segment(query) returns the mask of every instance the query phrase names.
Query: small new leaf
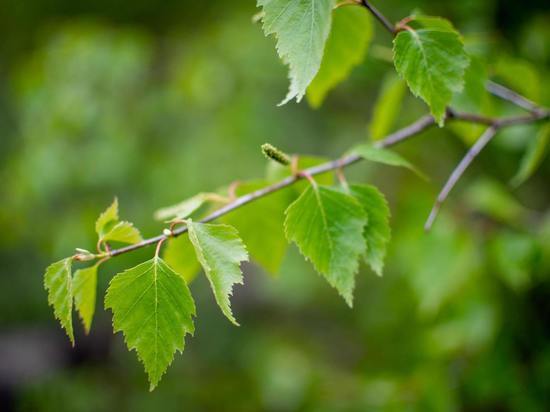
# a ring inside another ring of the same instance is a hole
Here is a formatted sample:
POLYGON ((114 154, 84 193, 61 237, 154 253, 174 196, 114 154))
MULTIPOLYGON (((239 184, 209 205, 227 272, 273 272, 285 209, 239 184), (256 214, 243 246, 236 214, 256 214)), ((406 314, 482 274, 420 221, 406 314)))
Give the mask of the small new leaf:
POLYGON ((97 277, 98 266, 97 264, 83 269, 76 270, 72 282, 75 306, 81 318, 86 334, 88 334, 90 330, 95 309, 96 301, 97 277))
POLYGON ((100 215, 95 224, 95 228, 101 242, 114 241, 133 244, 143 240, 138 229, 135 228, 132 223, 124 221, 119 221, 118 206, 118 201, 116 197, 112 204, 100 215))
POLYGON ((277 40, 276 49, 283 62, 289 66, 290 89, 287 95, 280 105, 284 104, 295 98, 299 102, 305 94, 307 88, 318 72, 320 67, 326 42, 330 32, 332 11, 334 0, 258 0, 257 5, 263 8, 263 29, 266 36, 274 34, 277 40))
POLYGON ((48 293, 48 302, 53 307, 55 316, 59 321, 61 325, 65 330, 73 346, 74 346, 74 337, 72 321, 73 296, 71 267, 72 265, 72 258, 66 258, 50 265, 46 270, 44 278, 44 285, 48 293))
POLYGON ((322 186, 311 186, 294 202, 286 209, 285 232, 288 240, 296 243, 302 254, 311 261, 316 270, 326 278, 331 285, 335 287, 351 308, 356 275, 359 265, 359 256, 365 252, 365 241, 363 237, 363 230, 367 222, 367 215, 364 209, 355 198, 330 187, 322 186))
POLYGON ((95 228, 97 233, 100 238, 104 236, 119 220, 118 209, 118 200, 119 199, 115 198, 112 203, 105 211, 101 213, 97 220, 95 224, 95 228))
POLYGON ((248 255, 245 247, 237 232, 232 226, 221 224, 208 224, 193 222, 190 218, 187 222, 189 237, 194 247, 197 258, 201 264, 210 283, 216 300, 225 316, 234 324, 238 324, 232 313, 229 299, 232 293, 234 284, 242 284, 243 278, 239 263, 248 260, 248 255))
POLYGON ((190 216, 203 206, 209 202, 216 203, 222 203, 226 200, 217 193, 201 192, 192 197, 185 200, 177 204, 159 209, 155 212, 154 216, 156 220, 180 219, 184 219, 190 216))
POLYGON ((137 243, 143 240, 143 239, 138 229, 134 227, 132 223, 124 221, 121 221, 111 228, 102 238, 103 241, 114 241, 131 244, 137 243))
POLYGON ((353 68, 360 64, 364 58, 373 33, 371 19, 366 10, 360 7, 343 7, 334 10, 332 29, 327 42, 319 71, 307 89, 307 97, 311 106, 316 108, 321 105, 327 93, 337 85, 348 77, 353 68))
POLYGON ((159 257, 155 257, 143 263, 116 275, 110 282, 105 299, 105 307, 113 311, 113 327, 115 332, 122 331, 129 350, 135 349, 148 374, 151 391, 155 388, 172 360, 176 351, 182 352, 184 348, 184 338, 187 333, 193 334, 194 326, 192 318, 195 314, 195 304, 183 277, 174 271, 159 257))
POLYGON ((364 235, 367 245, 365 256, 365 261, 377 275, 382 276, 387 246, 391 236, 391 232, 389 223, 390 211, 386 200, 384 196, 376 187, 369 185, 360 185, 354 184, 350 186, 351 194, 358 200, 365 210, 368 216, 368 222, 364 230, 364 235))
POLYGON ((412 17, 411 24, 415 22, 421 25, 421 29, 414 29, 410 27, 398 33, 394 40, 394 63, 397 71, 404 78, 413 94, 422 98, 429 106, 431 111, 439 126, 443 125, 447 106, 453 97, 453 93, 461 91, 463 87, 465 70, 469 63, 469 59, 464 49, 462 40, 460 36, 447 21, 438 18, 422 17, 412 17))

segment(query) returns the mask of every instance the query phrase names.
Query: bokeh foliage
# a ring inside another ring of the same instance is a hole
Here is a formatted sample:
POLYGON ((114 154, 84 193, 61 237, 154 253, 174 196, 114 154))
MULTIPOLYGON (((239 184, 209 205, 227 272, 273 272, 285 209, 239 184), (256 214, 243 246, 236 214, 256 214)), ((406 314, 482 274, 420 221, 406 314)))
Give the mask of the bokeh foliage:
MULTIPOLYGON (((540 411, 550 402, 550 201, 548 159, 527 183, 516 190, 508 184, 537 128, 532 126, 516 127, 500 134, 463 179, 430 234, 423 233, 423 224, 439 186, 478 131, 460 127, 430 131, 399 149, 432 177, 428 183, 405 171, 361 164, 348 171, 357 180, 377 184, 391 201, 393 235, 383 279, 362 267, 351 311, 292 248, 275 279, 253 265, 245 266, 245 287, 236 287, 232 306, 242 327, 232 327, 219 312, 203 275, 191 284, 199 316, 194 334, 154 394, 147 392, 141 367, 124 347, 121 336, 113 336, 108 315, 99 301, 95 329, 87 338, 77 324, 78 349, 71 349, 48 309, 41 277, 46 264, 71 252, 74 246, 91 247, 94 243, 93 220, 118 195, 121 209, 147 235, 156 234, 163 227, 152 219, 152 211, 203 191, 213 191, 235 179, 262 178, 266 165, 258 147, 267 140, 288 151, 333 157, 354 144, 364 142, 382 79, 391 67, 383 58, 389 44, 386 34, 375 28, 375 43, 350 79, 329 94, 323 107, 313 111, 305 103, 276 108, 287 87, 285 68, 278 61, 272 44, 250 20, 256 10, 252 1, 199 3, 188 1, 114 3, 47 1, 2 3, 0 61, 0 257, 0 327, 0 402, 13 410, 76 411, 126 410, 421 411, 485 410, 540 411)), ((536 2, 523 2, 520 14, 511 1, 468 1, 451 3, 426 0, 395 0, 378 4, 395 20, 417 8, 450 18, 465 35, 467 47, 487 59, 491 76, 548 106, 548 12, 536 2)), ((111 275, 148 258, 151 249, 117 258, 100 269, 98 284, 102 296, 111 275)), ((393 128, 403 126, 425 112, 425 105, 406 94, 393 128)), ((491 99, 479 103, 485 113, 515 113, 516 109, 491 99)))

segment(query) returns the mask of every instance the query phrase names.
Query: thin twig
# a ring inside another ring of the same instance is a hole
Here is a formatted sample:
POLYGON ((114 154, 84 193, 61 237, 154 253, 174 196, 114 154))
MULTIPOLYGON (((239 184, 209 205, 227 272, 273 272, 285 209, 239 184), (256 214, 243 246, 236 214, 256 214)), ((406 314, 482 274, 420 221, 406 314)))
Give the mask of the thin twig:
POLYGON ((435 125, 435 119, 430 115, 425 115, 410 125, 388 136, 381 141, 380 141, 374 145, 379 148, 383 148, 391 146, 396 144, 406 139, 410 136, 418 133, 434 125, 435 125))
POLYGON ((539 112, 541 109, 538 105, 533 102, 525 97, 512 90, 511 90, 504 86, 489 80, 486 84, 486 89, 492 94, 502 99, 512 103, 530 112, 535 113, 539 112))
POLYGON ((536 122, 536 121, 550 118, 550 112, 541 108, 536 111, 528 115, 508 117, 497 119, 477 115, 468 113, 459 113, 451 109, 447 109, 448 118, 458 120, 489 125, 489 127, 470 149, 454 170, 443 188, 439 194, 427 220, 424 227, 426 231, 430 230, 437 216, 443 202, 444 202, 455 185, 467 168, 479 153, 494 136, 499 129, 510 126, 536 122))
POLYGON ((481 151, 489 142, 494 137, 498 130, 497 126, 493 125, 486 129, 486 130, 466 154, 453 171, 449 178, 440 192, 427 220, 424 227, 426 231, 430 230, 437 216, 442 204, 447 198, 449 194, 463 174, 472 162, 481 151))
MULTIPOLYGON (((361 160, 360 155, 350 155, 312 167, 299 172, 295 171, 292 175, 278 182, 237 198, 233 201, 212 213, 201 221, 203 224, 214 220, 257 199, 261 198, 291 185, 305 178, 321 174, 340 168, 344 168, 361 160)), ((419 120, 423 120, 422 125, 418 125, 419 121, 390 135, 385 139, 378 142, 376 147, 387 147, 400 142, 419 133, 433 123, 425 120, 425 116, 419 120)), ((166 238, 166 235, 162 234, 138 243, 110 251, 110 256, 112 257, 145 247, 157 243, 166 238)), ((185 226, 172 230, 172 237, 176 237, 184 233, 189 229, 185 226)))
POLYGON ((362 0, 362 5, 369 10, 378 21, 385 27, 387 31, 393 35, 395 34, 395 28, 393 24, 377 9, 368 1, 366 0, 362 0))
MULTIPOLYGON (((292 185, 298 181, 304 179, 305 175, 313 176, 325 173, 340 168, 344 168, 362 160, 360 156, 353 154, 306 169, 271 185, 265 187, 237 198, 233 201, 225 205, 208 216, 201 221, 203 224, 214 220, 253 201, 292 185)), ((376 143, 376 147, 385 148, 399 143, 409 138, 418 134, 435 123, 431 116, 424 116, 412 124, 389 135, 384 139, 376 143)), ((527 116, 518 116, 500 119, 495 121, 498 127, 505 127, 524 123, 533 122, 548 117, 548 112, 541 114, 535 114, 527 116)), ((162 234, 138 243, 110 251, 109 255, 112 257, 151 245, 167 238, 167 236, 162 234)), ((467 114, 454 113, 453 117, 448 120, 461 120, 470 121, 471 115, 467 114)), ((176 237, 187 232, 187 226, 174 229, 171 233, 171 237, 176 237)))
POLYGON ((468 122, 488 125, 492 125, 498 120, 491 117, 470 113, 463 113, 457 112, 453 109, 447 107, 447 119, 457 119, 468 122))

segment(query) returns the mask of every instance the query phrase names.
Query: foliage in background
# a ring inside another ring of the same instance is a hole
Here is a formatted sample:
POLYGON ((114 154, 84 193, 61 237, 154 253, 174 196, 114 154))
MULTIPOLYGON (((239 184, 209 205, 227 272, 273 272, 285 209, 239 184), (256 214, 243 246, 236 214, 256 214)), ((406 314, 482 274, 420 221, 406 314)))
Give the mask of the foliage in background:
MULTIPOLYGON (((127 359, 114 367, 117 377, 137 381, 125 387, 99 364, 84 365, 58 373, 51 382, 37 380, 23 387, 21 401, 32 409, 46 409, 62 400, 74 410, 107 409, 122 392, 125 406, 176 408, 182 402, 220 409, 238 388, 251 395, 233 401, 235 408, 254 409, 260 405, 270 410, 376 408, 399 411, 406 404, 421 410, 451 410, 465 404, 487 408, 504 406, 512 410, 535 410, 545 403, 548 356, 544 301, 548 291, 548 218, 532 210, 544 211, 548 197, 544 182, 549 173, 545 162, 517 197, 494 181, 508 182, 533 129, 523 127, 504 133, 480 162, 477 170, 494 178, 477 182, 471 177, 428 237, 420 229, 437 187, 393 170, 357 167, 356 179, 375 182, 387 192, 392 208, 394 233, 384 280, 360 276, 355 296, 362 296, 352 312, 343 308, 292 252, 284 260, 279 280, 266 282, 256 269, 246 270, 249 291, 237 288, 234 306, 240 322, 248 331, 225 328, 211 306, 206 282, 193 283, 201 320, 196 339, 152 398, 142 397, 142 376, 122 353, 115 352, 112 359, 127 359), (220 389, 215 399, 197 384, 220 389), (327 338, 327 327, 337 330, 327 338), (460 391, 451 390, 458 380, 460 391), (190 386, 182 390, 182 380, 190 386)), ((157 48, 148 34, 133 32, 117 51, 119 31, 97 24, 81 36, 78 23, 59 30, 56 38, 81 39, 59 52, 77 62, 78 50, 86 50, 84 68, 96 59, 110 63, 96 68, 97 85, 88 74, 66 81, 84 69, 64 69, 49 52, 50 69, 39 52, 25 71, 34 78, 18 95, 17 125, 27 123, 18 140, 8 139, 12 155, 1 174, 19 178, 6 180, 1 222, 11 236, 2 240, 7 260, 5 282, 9 282, 16 308, 5 311, 9 324, 48 318, 35 276, 45 262, 76 245, 95 243, 86 228, 103 205, 118 193, 128 216, 145 223, 143 233, 156 233, 159 226, 148 223, 149 211, 204 189, 214 190, 231 176, 242 178, 261 174, 262 160, 256 148, 267 139, 283 147, 329 155, 345 149, 362 136, 370 112, 353 104, 358 95, 364 103, 375 99, 379 77, 387 68, 370 55, 348 83, 328 96, 328 107, 316 115, 301 107, 278 112, 270 107, 279 99, 283 75, 261 37, 243 24, 251 9, 247 6, 239 16, 227 20, 223 29, 204 29, 204 36, 188 37, 196 49, 182 52, 179 62, 174 42, 161 76, 155 75, 151 53, 157 48), (111 69, 127 46, 139 51, 137 60, 129 61, 125 75, 115 79, 111 69), (235 57, 231 51, 232 41, 244 42, 253 41, 256 47, 235 57), (39 212, 53 218, 33 221, 32 237, 23 223, 39 212), (204 158, 223 166, 200 174, 204 158), (265 64, 270 70, 261 74, 241 63, 265 64), (84 99, 88 104, 70 104, 72 92, 84 99), (83 114, 106 93, 92 115, 83 114), (227 69, 205 76, 205 70, 215 71, 221 61, 227 69), (129 73, 140 73, 125 90, 129 73), (37 251, 29 261, 20 257, 29 250, 37 251), (94 43, 107 57, 91 52, 94 43), (57 82, 45 69, 65 80, 57 82), (114 104, 110 92, 123 102, 114 104), (104 153, 105 160, 98 161, 97 153, 104 153), (276 136, 264 137, 267 129, 276 136)), ((435 130, 424 137, 442 157, 432 160, 415 141, 402 150, 440 181, 464 148, 458 139, 454 147, 436 141, 452 139, 451 134, 435 130)), ((407 109, 396 122, 405 126, 423 107, 407 97, 407 109)), ((130 266, 136 256, 100 271, 99 288, 105 290, 106 275, 130 266)), ((511 110, 492 100, 488 114, 511 110)), ((64 46, 52 37, 45 39, 51 50, 64 46)), ((544 60, 537 60, 544 79, 544 60)))

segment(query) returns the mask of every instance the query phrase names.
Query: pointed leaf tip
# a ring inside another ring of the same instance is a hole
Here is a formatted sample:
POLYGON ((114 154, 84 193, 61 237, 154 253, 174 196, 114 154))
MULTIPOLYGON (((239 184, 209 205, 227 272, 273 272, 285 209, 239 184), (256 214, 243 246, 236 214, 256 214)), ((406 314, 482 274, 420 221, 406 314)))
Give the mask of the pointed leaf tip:
POLYGON ((75 343, 72 320, 73 297, 72 280, 72 258, 70 257, 56 262, 50 265, 46 270, 44 277, 44 286, 48 293, 48 303, 53 307, 55 316, 59 321, 61 325, 65 330, 73 347, 75 343))
POLYGON ((264 14, 262 19, 263 30, 266 36, 274 34, 277 42, 276 49, 283 62, 289 66, 289 73, 290 85, 288 93, 279 106, 283 105, 295 98, 299 103, 305 94, 307 88, 319 70, 325 46, 330 30, 334 0, 313 0, 309 1, 295 0, 258 0, 257 4, 261 7, 264 14))
POLYGON ((355 275, 359 267, 359 256, 365 252, 365 241, 363 237, 363 229, 367 222, 367 216, 364 210, 355 198, 330 187, 320 185, 315 187, 311 186, 303 192, 299 198, 287 208, 285 222, 285 232, 288 240, 296 243, 300 251, 327 280, 340 294, 349 306, 352 306, 355 275))
POLYGON ((186 334, 193 334, 194 330, 193 318, 196 312, 194 301, 183 277, 174 271, 159 257, 155 257, 143 263, 116 275, 110 282, 105 299, 105 308, 113 311, 113 328, 115 332, 122 331, 129 350, 136 350, 138 357, 145 367, 150 383, 150 391, 155 388, 173 359, 176 351, 182 352, 184 348, 184 339, 186 334))
POLYGON ((216 301, 224 314, 234 325, 239 325, 232 312, 229 299, 232 294, 234 284, 243 284, 243 276, 240 267, 240 262, 248 260, 248 253, 235 228, 224 224, 209 224, 194 222, 189 218, 187 225, 189 232, 189 238, 194 247, 196 255, 211 285, 216 301))

